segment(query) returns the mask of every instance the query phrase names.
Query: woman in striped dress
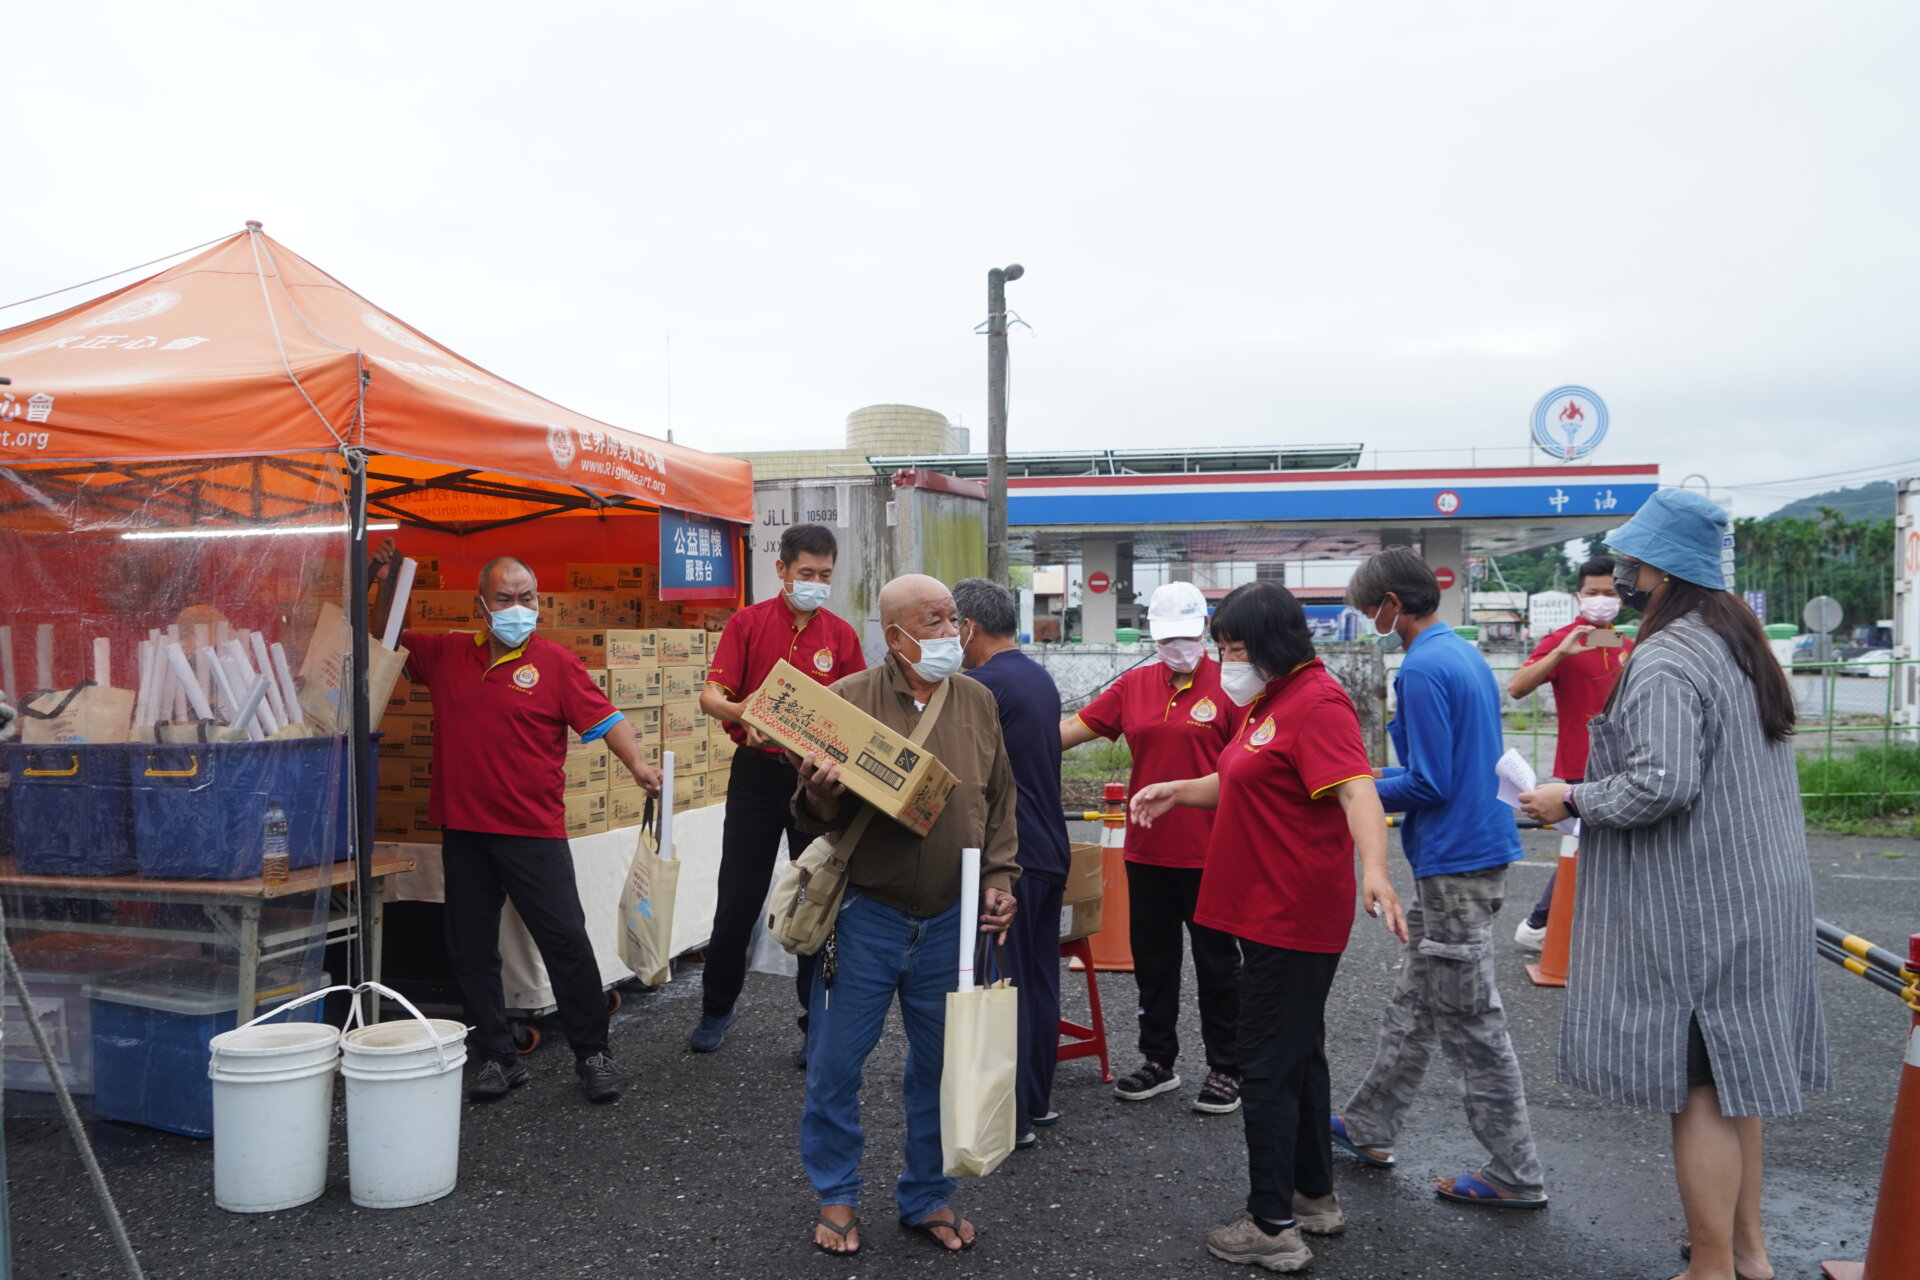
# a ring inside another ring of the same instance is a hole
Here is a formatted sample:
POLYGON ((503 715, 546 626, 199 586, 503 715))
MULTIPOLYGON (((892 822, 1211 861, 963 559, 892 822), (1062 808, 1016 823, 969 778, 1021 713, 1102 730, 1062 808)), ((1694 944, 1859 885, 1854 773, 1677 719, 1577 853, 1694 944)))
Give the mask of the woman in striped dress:
POLYGON ((1672 1114, 1675 1173, 1693 1246, 1684 1280, 1768 1280, 1773 1276, 1760 1219, 1764 1118, 1798 1113, 1806 1089, 1831 1087, 1826 1035, 1814 970, 1812 884, 1791 737, 1794 719, 1792 691, 1751 611, 1727 589, 1719 553, 1727 519, 1718 506, 1696 493, 1663 489, 1611 540, 1621 598, 1644 613, 1636 649, 1603 714, 1591 721, 1592 756, 1584 783, 1543 785, 1521 800, 1528 814, 1543 820, 1582 819, 1571 973, 1558 1053, 1562 1079, 1615 1101, 1672 1114))

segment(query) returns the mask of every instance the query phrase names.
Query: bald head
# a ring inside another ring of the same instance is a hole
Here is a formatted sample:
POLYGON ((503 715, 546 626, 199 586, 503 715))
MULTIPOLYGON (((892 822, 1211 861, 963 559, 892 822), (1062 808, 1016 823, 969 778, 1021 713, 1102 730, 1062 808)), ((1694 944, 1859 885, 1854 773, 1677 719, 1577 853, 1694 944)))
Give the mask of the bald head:
POLYGON ((879 595, 879 613, 884 626, 900 625, 912 632, 911 619, 942 610, 950 614, 953 609, 952 597, 947 587, 935 578, 922 574, 908 574, 892 579, 883 586, 879 595))

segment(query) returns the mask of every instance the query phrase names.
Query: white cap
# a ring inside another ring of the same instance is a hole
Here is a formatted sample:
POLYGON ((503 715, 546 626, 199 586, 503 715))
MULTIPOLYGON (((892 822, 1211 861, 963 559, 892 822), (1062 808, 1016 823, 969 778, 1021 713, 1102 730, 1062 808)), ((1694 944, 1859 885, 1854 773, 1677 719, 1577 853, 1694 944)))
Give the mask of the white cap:
POLYGON ((1207 630, 1208 604, 1202 592, 1190 582, 1174 581, 1157 588, 1150 599, 1148 617, 1151 636, 1155 642, 1177 638, 1200 638, 1207 630))

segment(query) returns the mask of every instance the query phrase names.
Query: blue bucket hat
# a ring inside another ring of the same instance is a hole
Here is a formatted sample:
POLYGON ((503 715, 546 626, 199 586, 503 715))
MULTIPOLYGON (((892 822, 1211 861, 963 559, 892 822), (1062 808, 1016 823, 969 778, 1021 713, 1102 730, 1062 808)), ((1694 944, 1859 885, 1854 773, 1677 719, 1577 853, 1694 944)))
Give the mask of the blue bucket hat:
POLYGON ((1700 493, 1689 490, 1666 488, 1657 490, 1629 522, 1608 539, 1608 545, 1614 552, 1648 563, 1669 575, 1710 590, 1727 590, 1721 559, 1723 539, 1729 528, 1728 517, 1721 507, 1700 493))

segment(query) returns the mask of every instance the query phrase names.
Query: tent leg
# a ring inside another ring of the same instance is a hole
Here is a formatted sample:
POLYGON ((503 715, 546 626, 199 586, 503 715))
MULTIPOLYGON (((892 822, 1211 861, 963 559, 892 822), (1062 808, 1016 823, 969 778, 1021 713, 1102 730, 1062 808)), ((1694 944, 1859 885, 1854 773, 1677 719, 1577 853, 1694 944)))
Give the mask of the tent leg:
MULTIPOLYGON (((368 671, 370 658, 369 567, 366 456, 356 450, 348 452, 350 541, 349 545, 350 619, 353 681, 351 726, 348 754, 350 780, 354 790, 350 810, 355 826, 352 843, 355 867, 355 899, 358 916, 354 954, 357 982, 372 978, 373 933, 377 927, 371 861, 374 838, 374 817, 371 804, 374 771, 370 749, 372 729, 368 671)), ((378 1021, 378 1000, 368 1014, 369 1022, 378 1021)))

